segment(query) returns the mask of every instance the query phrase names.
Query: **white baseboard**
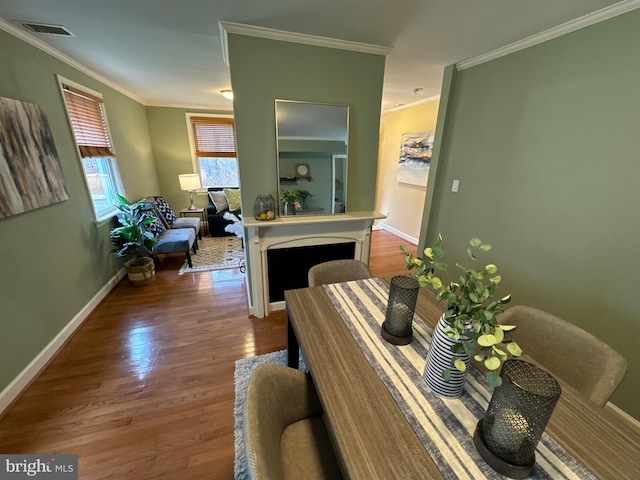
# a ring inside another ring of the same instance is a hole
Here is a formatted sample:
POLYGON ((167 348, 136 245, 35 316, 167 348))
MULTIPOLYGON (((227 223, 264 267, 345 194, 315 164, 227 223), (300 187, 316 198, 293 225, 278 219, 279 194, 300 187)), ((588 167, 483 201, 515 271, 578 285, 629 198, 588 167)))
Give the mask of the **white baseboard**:
POLYGON ((277 302, 271 302, 269 305, 269 312, 274 311, 285 310, 286 308, 286 302, 284 301, 279 301, 277 302))
POLYGON ((379 221, 375 223, 385 230, 415 245, 419 244, 418 243, 418 239, 410 236, 401 231, 397 230, 383 222, 379 221))
POLYGON ((45 365, 51 360, 66 341, 126 274, 124 267, 113 276, 105 286, 103 286, 100 290, 49 343, 13 380, 0 394, 0 417, 4 413, 5 409, 10 406, 13 402, 38 374, 45 365))

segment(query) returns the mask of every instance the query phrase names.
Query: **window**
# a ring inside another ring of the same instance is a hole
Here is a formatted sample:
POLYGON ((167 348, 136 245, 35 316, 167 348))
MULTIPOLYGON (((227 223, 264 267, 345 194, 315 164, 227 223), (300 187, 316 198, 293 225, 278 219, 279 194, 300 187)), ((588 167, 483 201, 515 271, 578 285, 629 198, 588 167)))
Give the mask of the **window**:
POLYGON ((86 181, 92 200, 96 219, 100 221, 108 219, 116 213, 117 209, 114 205, 117 201, 116 194, 124 194, 107 125, 105 109, 101 95, 66 80, 60 79, 68 116, 79 152, 86 181))
POLYGON ((190 127, 190 136, 192 143, 192 150, 195 158, 194 167, 200 175, 202 187, 239 187, 239 181, 237 163, 234 120, 230 117, 214 116, 197 116, 187 114, 190 127))

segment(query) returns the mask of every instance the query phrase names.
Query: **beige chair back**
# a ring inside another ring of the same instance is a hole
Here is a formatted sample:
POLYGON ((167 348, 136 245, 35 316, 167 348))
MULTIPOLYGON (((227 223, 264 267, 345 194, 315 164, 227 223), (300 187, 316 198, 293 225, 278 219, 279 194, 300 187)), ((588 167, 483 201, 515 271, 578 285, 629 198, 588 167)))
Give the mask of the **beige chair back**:
POLYGON ((348 259, 344 260, 335 260, 322 263, 314 266, 309 270, 308 277, 308 285, 312 287, 327 284, 344 282, 371 278, 372 275, 367 266, 361 260, 348 259))
POLYGON ((291 478, 302 478, 313 480, 340 479, 342 477, 322 415, 322 407, 310 375, 296 369, 270 364, 261 364, 254 370, 248 390, 244 411, 244 436, 249 476, 254 480, 287 480, 291 478))
POLYGON ((524 352, 550 373, 566 382, 600 406, 604 406, 624 375, 626 368, 626 360, 613 348, 593 335, 570 323, 541 310, 526 306, 512 306, 499 319, 499 323, 519 326, 512 337, 520 345, 524 352))

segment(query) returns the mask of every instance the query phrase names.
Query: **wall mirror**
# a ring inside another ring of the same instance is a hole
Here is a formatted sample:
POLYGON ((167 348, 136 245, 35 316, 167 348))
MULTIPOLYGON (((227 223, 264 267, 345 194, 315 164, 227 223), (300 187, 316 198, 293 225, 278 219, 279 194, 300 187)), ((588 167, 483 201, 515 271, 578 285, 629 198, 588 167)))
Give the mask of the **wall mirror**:
POLYGON ((278 195, 282 200, 282 192, 286 189, 303 192, 297 201, 296 215, 320 215, 344 213, 346 209, 348 150, 348 106, 311 103, 277 99, 275 103, 278 174, 278 195), (308 192, 308 197, 303 193, 308 192))

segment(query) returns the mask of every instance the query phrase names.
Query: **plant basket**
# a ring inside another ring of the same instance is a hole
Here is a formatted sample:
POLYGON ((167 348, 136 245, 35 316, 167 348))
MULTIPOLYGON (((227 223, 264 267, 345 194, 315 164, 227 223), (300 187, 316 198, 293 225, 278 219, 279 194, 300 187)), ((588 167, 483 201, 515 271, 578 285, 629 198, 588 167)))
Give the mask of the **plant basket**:
POLYGON ((155 271, 155 267, 153 259, 150 257, 144 257, 142 258, 135 258, 128 261, 124 264, 128 274, 128 277, 132 284, 136 286, 144 286, 152 283, 156 280, 155 271))

